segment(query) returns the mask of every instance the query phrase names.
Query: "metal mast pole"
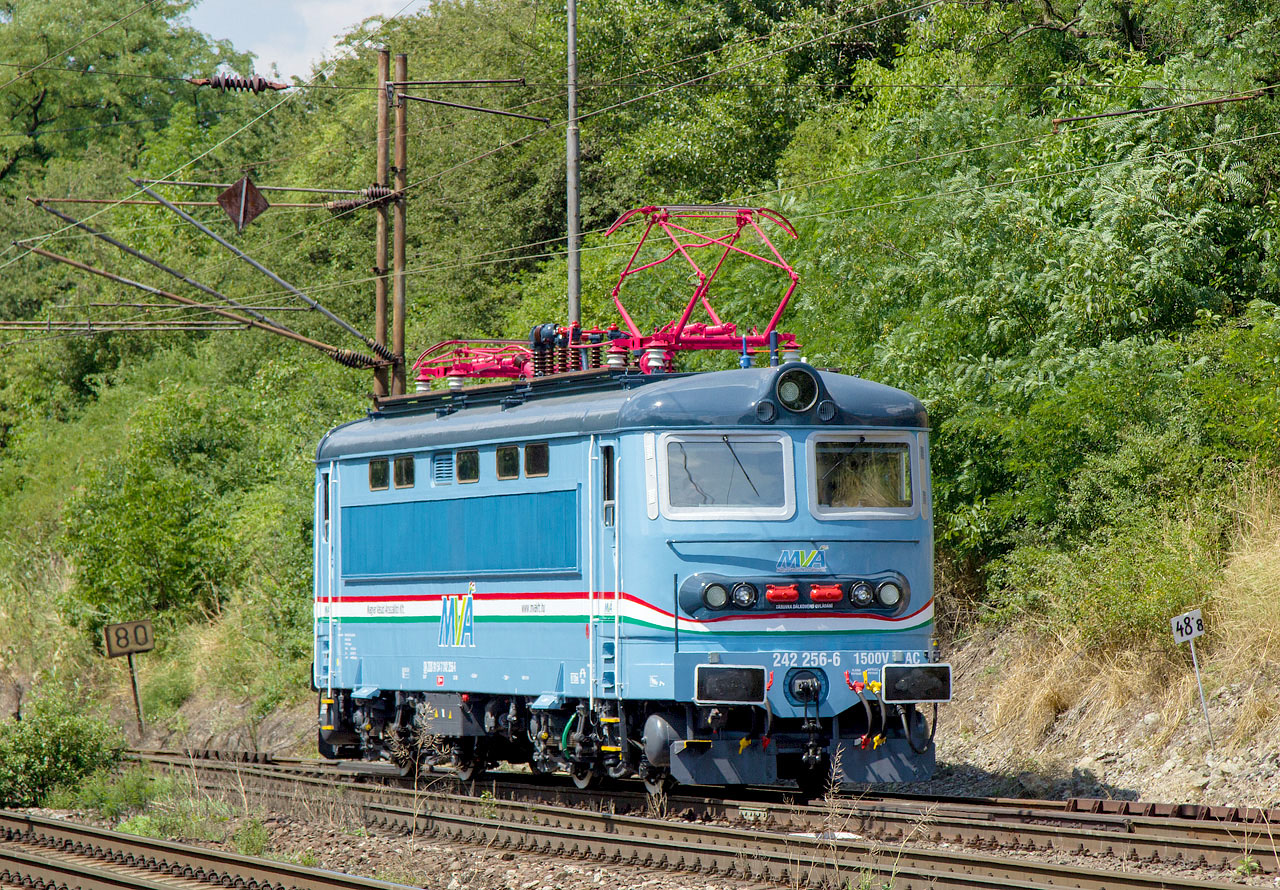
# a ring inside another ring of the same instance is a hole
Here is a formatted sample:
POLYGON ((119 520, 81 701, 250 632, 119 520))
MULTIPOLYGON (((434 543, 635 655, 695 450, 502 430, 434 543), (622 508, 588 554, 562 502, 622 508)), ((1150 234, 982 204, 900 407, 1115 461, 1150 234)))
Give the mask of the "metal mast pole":
POLYGON ((577 91, 578 76, 576 51, 577 33, 577 11, 576 0, 567 0, 567 204, 568 320, 570 324, 581 321, 580 292, 581 288, 580 265, 580 237, 579 162, 580 154, 577 91))
MULTIPOLYGON (((375 274, 375 341, 383 346, 387 345, 387 293, 389 209, 384 201, 376 209, 375 274)), ((377 68, 378 93, 376 97, 377 128, 376 137, 376 186, 388 187, 389 116, 389 103, 386 85, 390 77, 390 51, 384 48, 378 51, 377 68)), ((388 395, 388 373, 385 367, 375 368, 374 395, 380 398, 388 395)))
MULTIPOLYGON (((404 357, 406 285, 405 269, 406 255, 406 199, 404 193, 407 188, 407 101, 397 96, 395 107, 394 175, 397 194, 394 207, 393 256, 393 299, 392 350, 396 357, 392 381, 392 395, 404 395, 406 373, 404 357)), ((402 82, 408 80, 407 54, 397 54, 395 60, 395 80, 402 82)))

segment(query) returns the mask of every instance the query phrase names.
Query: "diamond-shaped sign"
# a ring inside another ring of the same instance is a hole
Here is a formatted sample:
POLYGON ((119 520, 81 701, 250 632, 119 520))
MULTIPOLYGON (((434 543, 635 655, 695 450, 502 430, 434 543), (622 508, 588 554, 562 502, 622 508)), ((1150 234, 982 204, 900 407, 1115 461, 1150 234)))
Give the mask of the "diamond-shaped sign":
POLYGON ((237 231, 240 232, 270 206, 267 200, 253 184, 247 174, 244 177, 218 196, 217 201, 237 227, 237 231))

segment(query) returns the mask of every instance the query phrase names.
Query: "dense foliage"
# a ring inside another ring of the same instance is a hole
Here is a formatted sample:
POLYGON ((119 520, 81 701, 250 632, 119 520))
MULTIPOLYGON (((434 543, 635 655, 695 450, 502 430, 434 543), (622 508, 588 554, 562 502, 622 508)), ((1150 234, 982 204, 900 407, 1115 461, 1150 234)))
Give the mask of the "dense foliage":
POLYGON ((74 785, 93 772, 114 765, 119 758, 123 744, 116 730, 99 715, 87 710, 75 697, 51 687, 32 699, 19 718, 0 722, 0 806, 39 806, 50 792, 62 785, 74 785))
MULTIPOLYGON (((1244 468, 1280 461, 1280 216, 1275 187, 1280 170, 1280 29, 1268 7, 1239 0, 990 4, 741 0, 594 0, 581 7, 586 321, 613 321, 609 289, 633 242, 598 234, 621 210, 647 203, 724 200, 775 207, 796 223, 800 238, 783 246, 802 276, 787 326, 799 335, 809 359, 902 387, 924 398, 932 416, 939 548, 947 580, 995 616, 1029 615, 1107 646, 1159 638, 1169 613, 1205 599, 1223 559, 1227 517, 1215 507, 1244 468), (1058 123, 1054 120, 1246 94, 1246 101, 1058 123)), ((279 658, 305 658, 312 513, 309 453, 322 430, 359 412, 369 380, 257 333, 34 337, 7 351, 0 373, 0 512, 13 563, 69 560, 73 580, 58 596, 63 617, 91 634, 106 621, 154 612, 175 626, 235 603, 279 658)), ((60 229, 23 195, 125 196, 125 174, 228 181, 248 169, 260 182, 361 187, 373 180, 373 101, 368 86, 377 42, 409 53, 413 78, 521 78, 525 85, 497 91, 436 91, 443 99, 562 116, 563 12, 526 0, 456 0, 354 27, 337 59, 288 97, 202 94, 176 78, 249 61, 181 25, 185 2, 163 2, 0 91, 11 132, 0 139, 0 225, 15 238, 60 229)), ((518 120, 417 105, 411 108, 410 350, 455 335, 515 335, 563 315, 563 130, 518 120)), ((373 218, 274 209, 239 237, 250 251, 368 331, 373 218)), ((120 206, 95 221, 238 299, 277 306, 287 296, 158 209, 120 206)), ((115 286, 10 249, 0 254, 0 304, 9 318, 107 317, 89 304, 136 300, 115 286)), ((78 0, 75 24, 50 0, 0 1, 0 56, 28 64, 117 17, 114 5, 78 0)), ((759 324, 782 290, 776 276, 730 266, 718 286, 723 315, 759 324)), ((679 274, 629 282, 627 300, 645 325, 667 320, 688 282, 679 274)), ((157 273, 62 231, 47 246, 158 284, 157 273)), ((286 314, 299 331, 354 346, 314 313, 286 314)), ((203 217, 229 233, 216 208, 203 217)))

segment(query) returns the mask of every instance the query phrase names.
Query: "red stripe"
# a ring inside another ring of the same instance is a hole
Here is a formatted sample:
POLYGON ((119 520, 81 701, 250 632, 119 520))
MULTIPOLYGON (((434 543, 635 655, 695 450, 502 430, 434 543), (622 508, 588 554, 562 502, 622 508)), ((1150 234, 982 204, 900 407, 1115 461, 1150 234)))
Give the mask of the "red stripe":
MULTIPOLYGON (((726 621, 822 618, 863 619, 897 623, 911 619, 926 610, 933 602, 932 598, 917 610, 907 615, 895 618, 868 613, 852 613, 829 611, 798 610, 792 611, 780 610, 768 613, 734 614, 705 619, 679 618, 686 623, 709 624, 726 621)), ((473 594, 474 599, 483 601, 538 600, 585 600, 589 597, 586 591, 549 591, 545 592, 490 592, 473 594)), ((462 594, 424 594, 420 595, 405 595, 326 597, 315 598, 317 603, 418 602, 440 601, 444 596, 456 596, 462 594)), ((621 592, 621 598, 644 606, 670 618, 675 618, 674 614, 632 594, 621 592)), ((597 593, 599 599, 606 600, 612 596, 611 592, 606 591, 597 593)))

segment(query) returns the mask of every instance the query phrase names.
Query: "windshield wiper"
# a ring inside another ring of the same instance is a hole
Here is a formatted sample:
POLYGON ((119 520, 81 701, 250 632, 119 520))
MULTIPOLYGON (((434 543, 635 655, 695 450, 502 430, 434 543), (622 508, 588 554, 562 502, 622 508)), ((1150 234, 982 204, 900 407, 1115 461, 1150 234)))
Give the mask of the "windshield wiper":
POLYGON ((722 435, 722 440, 730 451, 737 465, 742 471, 745 477, 757 498, 759 498, 760 494, 750 477, 745 467, 739 458, 727 435, 722 435))

